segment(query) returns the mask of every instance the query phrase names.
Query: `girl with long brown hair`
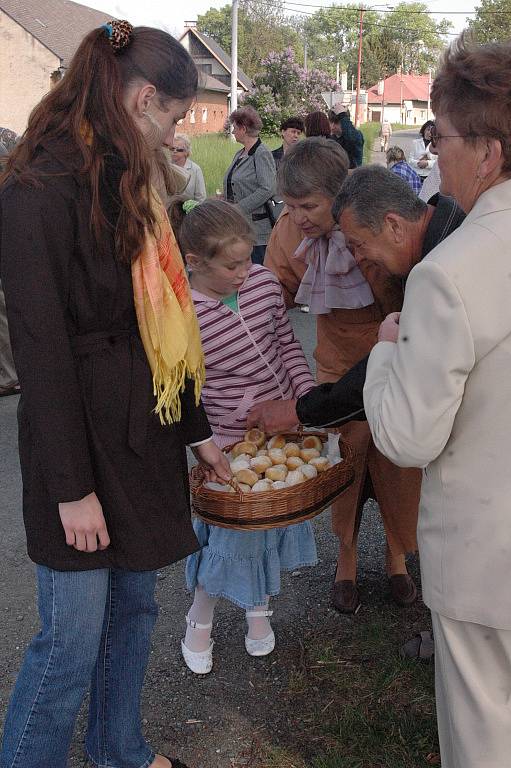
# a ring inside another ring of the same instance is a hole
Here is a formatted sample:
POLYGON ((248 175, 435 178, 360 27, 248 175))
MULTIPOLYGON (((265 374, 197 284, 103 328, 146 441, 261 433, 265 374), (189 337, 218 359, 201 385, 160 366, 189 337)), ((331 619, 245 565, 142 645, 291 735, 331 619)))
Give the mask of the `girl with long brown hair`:
POLYGON ((15 361, 22 389, 19 413, 19 440, 28 553, 36 564, 41 631, 28 648, 7 712, 1 756, 1 768, 64 768, 78 711, 89 686, 91 691, 86 747, 89 759, 97 766, 114 765, 126 768, 176 768, 184 764, 155 754, 143 737, 140 718, 140 697, 157 608, 154 600, 155 570, 196 551, 198 544, 190 522, 185 445, 190 443, 211 476, 229 478, 228 465, 215 444, 199 398, 205 370, 197 322, 181 258, 161 199, 177 186, 158 157, 162 146, 172 144, 176 122, 186 114, 197 88, 197 69, 187 52, 166 32, 115 21, 91 32, 82 42, 62 82, 35 108, 20 144, 11 155, 0 189, 0 263, 15 361))

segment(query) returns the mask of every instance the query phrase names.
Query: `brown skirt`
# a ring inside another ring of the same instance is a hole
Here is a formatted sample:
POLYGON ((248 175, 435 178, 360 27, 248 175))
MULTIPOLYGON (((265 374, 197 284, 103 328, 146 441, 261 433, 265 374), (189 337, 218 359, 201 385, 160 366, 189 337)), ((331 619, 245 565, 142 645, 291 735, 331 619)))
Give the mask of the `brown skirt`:
MULTIPOLYGON (((371 436, 368 424, 364 422, 348 422, 340 431, 353 447, 355 452, 355 481, 332 505, 332 526, 334 534, 347 546, 351 546, 363 506, 367 498, 374 497, 378 503, 385 530, 388 546, 392 557, 417 550, 416 531, 422 472, 418 469, 406 469, 396 466, 377 450, 371 436)), ((380 319, 375 317, 374 306, 359 310, 334 310, 328 315, 318 316, 318 345, 315 355, 318 362, 317 381, 322 383, 335 381, 357 362, 368 354, 375 343, 380 319)))

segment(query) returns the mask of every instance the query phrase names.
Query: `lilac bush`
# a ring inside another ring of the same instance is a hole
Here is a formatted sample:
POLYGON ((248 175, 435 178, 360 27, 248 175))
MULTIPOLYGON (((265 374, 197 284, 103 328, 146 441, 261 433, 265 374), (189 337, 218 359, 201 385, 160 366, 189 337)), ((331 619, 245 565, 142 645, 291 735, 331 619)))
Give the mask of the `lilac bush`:
POLYGON ((308 112, 326 108, 321 96, 321 92, 338 90, 338 84, 325 72, 315 69, 307 71, 296 62, 293 49, 289 47, 280 52, 271 52, 261 62, 262 69, 254 78, 254 87, 242 97, 242 103, 251 105, 258 111, 263 122, 263 132, 271 134, 278 133, 281 121, 293 115, 303 116, 308 112))

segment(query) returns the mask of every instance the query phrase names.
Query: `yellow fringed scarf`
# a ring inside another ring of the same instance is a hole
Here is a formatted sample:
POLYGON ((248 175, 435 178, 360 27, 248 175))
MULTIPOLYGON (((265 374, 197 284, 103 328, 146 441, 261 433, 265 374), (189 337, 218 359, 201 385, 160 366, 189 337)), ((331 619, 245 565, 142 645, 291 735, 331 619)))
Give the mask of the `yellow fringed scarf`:
POLYGON ((162 424, 170 424, 181 421, 181 395, 187 378, 194 379, 196 403, 198 404, 205 379, 205 363, 201 344, 199 327, 182 258, 165 209, 160 197, 153 188, 152 210, 156 218, 156 236, 147 231, 142 252, 132 265, 132 277, 135 306, 140 334, 153 376, 154 393, 157 400, 155 410, 162 424))

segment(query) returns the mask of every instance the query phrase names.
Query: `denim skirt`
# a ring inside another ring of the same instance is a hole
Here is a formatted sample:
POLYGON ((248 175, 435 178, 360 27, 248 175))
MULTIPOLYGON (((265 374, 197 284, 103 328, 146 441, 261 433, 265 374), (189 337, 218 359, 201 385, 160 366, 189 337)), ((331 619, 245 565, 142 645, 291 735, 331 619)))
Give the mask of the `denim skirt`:
POLYGON ((227 529, 207 524, 197 517, 192 523, 202 549, 187 558, 186 567, 187 588, 192 590, 199 585, 211 596, 224 597, 245 610, 264 605, 267 597, 280 594, 280 570, 292 570, 305 566, 311 566, 318 563, 313 529, 310 521, 264 531, 243 531, 227 529))

